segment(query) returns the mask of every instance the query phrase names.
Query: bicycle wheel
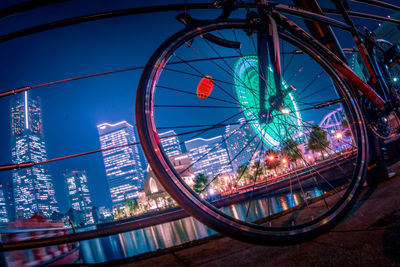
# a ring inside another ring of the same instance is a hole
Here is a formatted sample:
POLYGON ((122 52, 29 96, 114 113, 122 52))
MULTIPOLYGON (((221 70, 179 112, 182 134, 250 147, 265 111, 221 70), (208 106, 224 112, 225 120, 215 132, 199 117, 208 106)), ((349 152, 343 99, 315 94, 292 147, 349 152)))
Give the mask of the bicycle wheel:
MULTIPOLYGON (((279 33, 282 65, 282 85, 286 93, 281 109, 271 112, 270 119, 261 121, 258 115, 258 88, 257 27, 248 25, 243 20, 225 20, 182 30, 166 41, 152 56, 145 68, 138 87, 136 103, 136 117, 139 136, 145 154, 154 173, 163 186, 179 204, 193 216, 211 228, 235 238, 261 244, 285 244, 302 240, 329 228, 350 208, 358 194, 366 169, 366 143, 364 123, 357 105, 325 55, 317 53, 312 44, 281 29, 279 33), (207 34, 220 38, 219 42, 211 41, 207 34)), ((276 87, 268 81, 267 105, 276 93, 276 87)), ((260 79, 273 80, 272 68, 268 68, 267 75, 260 79)))

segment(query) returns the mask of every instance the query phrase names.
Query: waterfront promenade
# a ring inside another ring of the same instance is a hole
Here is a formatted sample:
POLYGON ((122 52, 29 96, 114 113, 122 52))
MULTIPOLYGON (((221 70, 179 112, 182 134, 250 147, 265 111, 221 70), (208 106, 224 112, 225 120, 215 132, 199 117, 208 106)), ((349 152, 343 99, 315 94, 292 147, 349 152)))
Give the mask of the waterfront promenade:
POLYGON ((113 265, 128 266, 251 266, 400 266, 400 162, 396 162, 391 168, 398 174, 387 181, 382 181, 377 187, 365 187, 358 202, 348 216, 329 232, 312 240, 297 245, 287 246, 260 246, 241 242, 219 235, 187 243, 182 245, 137 256, 132 258, 108 263, 113 265))

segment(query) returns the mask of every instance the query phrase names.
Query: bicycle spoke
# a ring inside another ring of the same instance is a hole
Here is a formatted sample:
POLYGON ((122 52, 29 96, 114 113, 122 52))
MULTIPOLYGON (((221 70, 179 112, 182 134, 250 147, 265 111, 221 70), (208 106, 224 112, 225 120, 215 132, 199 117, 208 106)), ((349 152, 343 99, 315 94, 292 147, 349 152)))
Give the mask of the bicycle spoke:
MULTIPOLYGON (((276 237, 282 232, 308 230, 304 224, 317 229, 325 215, 338 208, 334 205, 352 189, 352 182, 358 171, 353 164, 358 164, 359 144, 355 142, 362 127, 355 122, 356 115, 343 107, 351 105, 341 80, 332 79, 328 61, 307 46, 307 42, 299 41, 283 30, 279 32, 280 60, 282 67, 280 85, 274 68, 267 60, 264 69, 260 68, 258 40, 258 28, 248 31, 225 26, 208 32, 226 44, 206 38, 201 29, 185 29, 193 32, 188 39, 169 40, 180 44, 172 47, 166 58, 160 51, 160 57, 149 65, 161 62, 162 72, 148 72, 155 77, 147 83, 157 90, 158 95, 150 91, 151 108, 148 112, 154 112, 154 125, 148 127, 154 131, 173 130, 173 136, 180 136, 175 144, 185 145, 189 160, 184 165, 175 167, 175 156, 171 160, 164 154, 163 159, 171 162, 170 166, 181 179, 171 179, 179 184, 187 182, 185 188, 192 187, 192 193, 182 192, 190 199, 194 197, 203 203, 194 209, 201 209, 208 216, 209 205, 214 206, 219 220, 227 220, 225 224, 235 228, 236 224, 255 229, 271 229, 269 234, 276 237), (208 91, 198 83, 207 75, 212 78, 208 91), (260 95, 260 86, 265 86, 265 102, 260 95), (240 43, 240 47, 230 48, 229 42, 240 43), (199 90, 204 90, 205 98, 197 97, 199 90), (339 121, 347 119, 349 126, 342 126, 339 121), (341 135, 336 138, 331 129, 337 130, 341 135), (314 136, 319 130, 323 136, 314 136), (185 180, 190 173, 192 178, 185 180), (260 69, 266 72, 260 74, 260 69)), ((160 139, 163 146, 169 144, 160 139)))

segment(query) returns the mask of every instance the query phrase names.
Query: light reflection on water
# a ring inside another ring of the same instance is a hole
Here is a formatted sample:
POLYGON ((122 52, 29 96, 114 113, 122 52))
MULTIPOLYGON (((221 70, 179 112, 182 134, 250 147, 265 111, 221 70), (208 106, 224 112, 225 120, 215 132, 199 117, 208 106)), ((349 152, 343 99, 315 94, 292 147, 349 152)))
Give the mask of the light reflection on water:
MULTIPOLYGON (((264 198, 252 201, 249 208, 249 202, 245 202, 222 208, 225 213, 237 219, 246 220, 247 215, 247 221, 255 221, 259 219, 267 217, 271 215, 288 209, 293 207, 305 203, 304 198, 301 193, 297 193, 291 194, 289 193, 284 195, 269 198, 264 198)), ((306 191, 305 194, 307 198, 312 198, 321 196, 323 192, 317 188, 306 191)))
MULTIPOLYGON (((80 242, 81 246, 81 258, 83 263, 96 263, 114 260, 133 256, 178 245, 183 243, 203 238, 217 233, 190 216, 183 219, 116 235, 80 242)), ((304 199, 299 193, 289 194, 284 195, 268 198, 270 199, 260 199, 252 201, 250 207, 248 202, 233 205, 222 209, 224 212, 233 217, 244 220, 247 216, 247 221, 254 221, 272 214, 286 210, 300 204, 304 203, 304 199)), ((312 190, 305 192, 306 197, 314 198, 322 195, 322 191, 316 188, 312 190)))

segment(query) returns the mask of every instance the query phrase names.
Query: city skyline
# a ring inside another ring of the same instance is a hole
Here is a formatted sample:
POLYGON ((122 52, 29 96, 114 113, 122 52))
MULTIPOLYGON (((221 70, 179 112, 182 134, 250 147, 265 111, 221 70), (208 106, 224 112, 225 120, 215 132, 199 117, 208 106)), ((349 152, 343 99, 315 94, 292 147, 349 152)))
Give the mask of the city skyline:
MULTIPOLYGON (((234 161, 231 156, 236 153, 232 153, 232 146, 236 149, 240 148, 240 146, 236 146, 237 142, 232 142, 235 135, 239 140, 235 140, 240 142, 240 139, 246 136, 245 132, 251 131, 250 125, 243 125, 246 127, 240 126, 245 123, 245 118, 239 119, 239 124, 228 125, 225 129, 225 138, 226 145, 225 149, 228 153, 230 158, 229 160, 229 164, 232 168, 228 167, 228 170, 224 170, 223 172, 228 173, 234 173, 238 166, 235 166, 234 161)), ((161 142, 165 150, 166 147, 168 151, 173 153, 173 157, 176 158, 176 156, 183 156, 182 150, 180 146, 179 138, 173 130, 171 130, 160 134, 161 142), (163 142, 163 140, 167 140, 167 142, 163 142)), ((208 161, 213 158, 212 153, 209 156, 206 149, 200 153, 194 152, 194 154, 192 150, 191 158, 194 163, 190 165, 198 165, 198 161, 204 160, 208 161), (204 159, 200 158, 204 157, 204 159)), ((97 126, 98 129, 106 127, 112 127, 119 126, 123 124, 132 126, 125 121, 121 121, 121 122, 113 124, 107 123, 103 123, 97 126)), ((217 136, 209 139, 197 138, 188 140, 184 142, 185 144, 194 142, 203 141, 209 141, 215 139, 221 139, 221 136, 217 136)), ((209 167, 205 166, 198 168, 195 167, 197 173, 201 173, 209 167)), ((322 121, 326 121, 328 119, 326 117, 333 114, 327 114, 322 121)), ((223 165, 225 164, 223 162, 218 168, 226 169, 223 165)), ((119 143, 121 144, 127 145, 127 142, 119 143)), ((247 157, 246 153, 240 156, 247 157)), ((222 152, 222 159, 224 156, 225 152, 222 152)), ((188 154, 190 155, 190 144, 188 154)), ((17 124, 21 122, 19 118, 17 124)), ((248 137, 252 133, 247 133, 248 137)), ((41 129, 36 127, 37 131, 41 129)), ((211 171, 209 174, 214 175, 211 171)), ((21 118, 25 120, 25 116, 21 118)), ((248 143, 250 141, 246 139, 248 143)), ((221 149, 218 148, 217 151, 221 149)), ((136 157, 138 162, 138 157, 136 157)), ((131 133, 134 131, 130 131, 131 133)), ((102 148, 106 148, 105 146, 102 148)))

